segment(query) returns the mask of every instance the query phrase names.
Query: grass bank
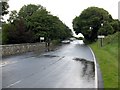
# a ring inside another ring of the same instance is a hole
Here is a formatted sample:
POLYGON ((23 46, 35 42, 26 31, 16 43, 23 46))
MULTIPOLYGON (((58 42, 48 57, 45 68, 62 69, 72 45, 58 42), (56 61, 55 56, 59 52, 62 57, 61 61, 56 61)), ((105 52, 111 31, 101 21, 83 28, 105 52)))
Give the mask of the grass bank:
POLYGON ((115 35, 110 35, 105 38, 104 40, 103 47, 100 47, 100 42, 99 40, 96 42, 90 45, 90 46, 93 50, 96 56, 98 62, 100 66, 101 71, 104 83, 104 87, 107 88, 118 88, 118 33, 113 34, 115 35))
POLYGON ((0 31, 0 44, 2 44, 2 31, 0 31))

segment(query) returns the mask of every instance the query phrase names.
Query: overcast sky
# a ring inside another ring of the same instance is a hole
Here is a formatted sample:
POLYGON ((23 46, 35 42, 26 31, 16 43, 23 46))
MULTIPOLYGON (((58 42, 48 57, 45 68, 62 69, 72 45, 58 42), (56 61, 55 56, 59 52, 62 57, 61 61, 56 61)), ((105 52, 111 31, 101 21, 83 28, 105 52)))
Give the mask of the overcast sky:
POLYGON ((45 7, 46 7, 47 10, 51 12, 51 14, 52 14, 59 17, 64 23, 72 29, 72 21, 75 17, 76 16, 80 15, 81 12, 85 9, 91 6, 95 6, 98 7, 103 8, 109 12, 112 16, 114 19, 118 19, 118 4, 119 0, 9 0, 9 2, 8 2, 10 7, 9 10, 9 11, 14 10, 15 10, 19 11, 22 6, 24 5, 31 4, 29 3, 34 4, 39 4, 45 7))

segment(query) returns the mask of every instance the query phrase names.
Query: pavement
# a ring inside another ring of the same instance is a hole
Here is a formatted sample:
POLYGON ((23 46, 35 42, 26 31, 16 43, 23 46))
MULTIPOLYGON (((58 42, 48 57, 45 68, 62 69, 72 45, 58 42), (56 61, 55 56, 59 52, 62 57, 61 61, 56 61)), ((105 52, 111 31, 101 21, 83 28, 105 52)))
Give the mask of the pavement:
POLYGON ((59 48, 53 51, 41 53, 37 52, 33 52, 25 53, 20 55, 16 55, 3 58, 2 61, 0 68, 2 68, 2 88, 95 88, 95 73, 93 56, 89 47, 83 44, 83 42, 78 40, 76 40, 68 44, 64 44, 60 46, 59 47, 59 48))

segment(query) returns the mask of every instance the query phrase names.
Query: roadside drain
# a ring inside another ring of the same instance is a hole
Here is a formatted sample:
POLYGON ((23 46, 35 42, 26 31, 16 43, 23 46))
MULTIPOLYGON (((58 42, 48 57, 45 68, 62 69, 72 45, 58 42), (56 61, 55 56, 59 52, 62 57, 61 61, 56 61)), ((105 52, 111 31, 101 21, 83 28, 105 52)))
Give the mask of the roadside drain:
POLYGON ((81 58, 75 58, 72 60, 79 61, 82 65, 82 77, 86 77, 89 81, 90 78, 94 78, 95 76, 95 65, 93 61, 91 61, 81 58))

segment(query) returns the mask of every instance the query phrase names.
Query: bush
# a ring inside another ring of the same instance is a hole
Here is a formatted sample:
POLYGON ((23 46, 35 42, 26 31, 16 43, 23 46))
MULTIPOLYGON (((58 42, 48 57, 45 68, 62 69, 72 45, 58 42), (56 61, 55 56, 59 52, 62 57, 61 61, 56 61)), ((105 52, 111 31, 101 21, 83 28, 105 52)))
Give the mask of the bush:
POLYGON ((77 38, 80 40, 81 40, 85 39, 82 37, 77 38))
POLYGON ((88 40, 84 38, 83 41, 86 45, 93 43, 93 41, 88 40))
POLYGON ((9 38, 9 33, 10 25, 8 24, 3 24, 2 27, 2 44, 8 44, 9 40, 9 39, 8 36, 9 38))
POLYGON ((52 40, 52 42, 50 42, 54 45, 56 45, 60 44, 60 39, 56 39, 58 40, 52 40))

